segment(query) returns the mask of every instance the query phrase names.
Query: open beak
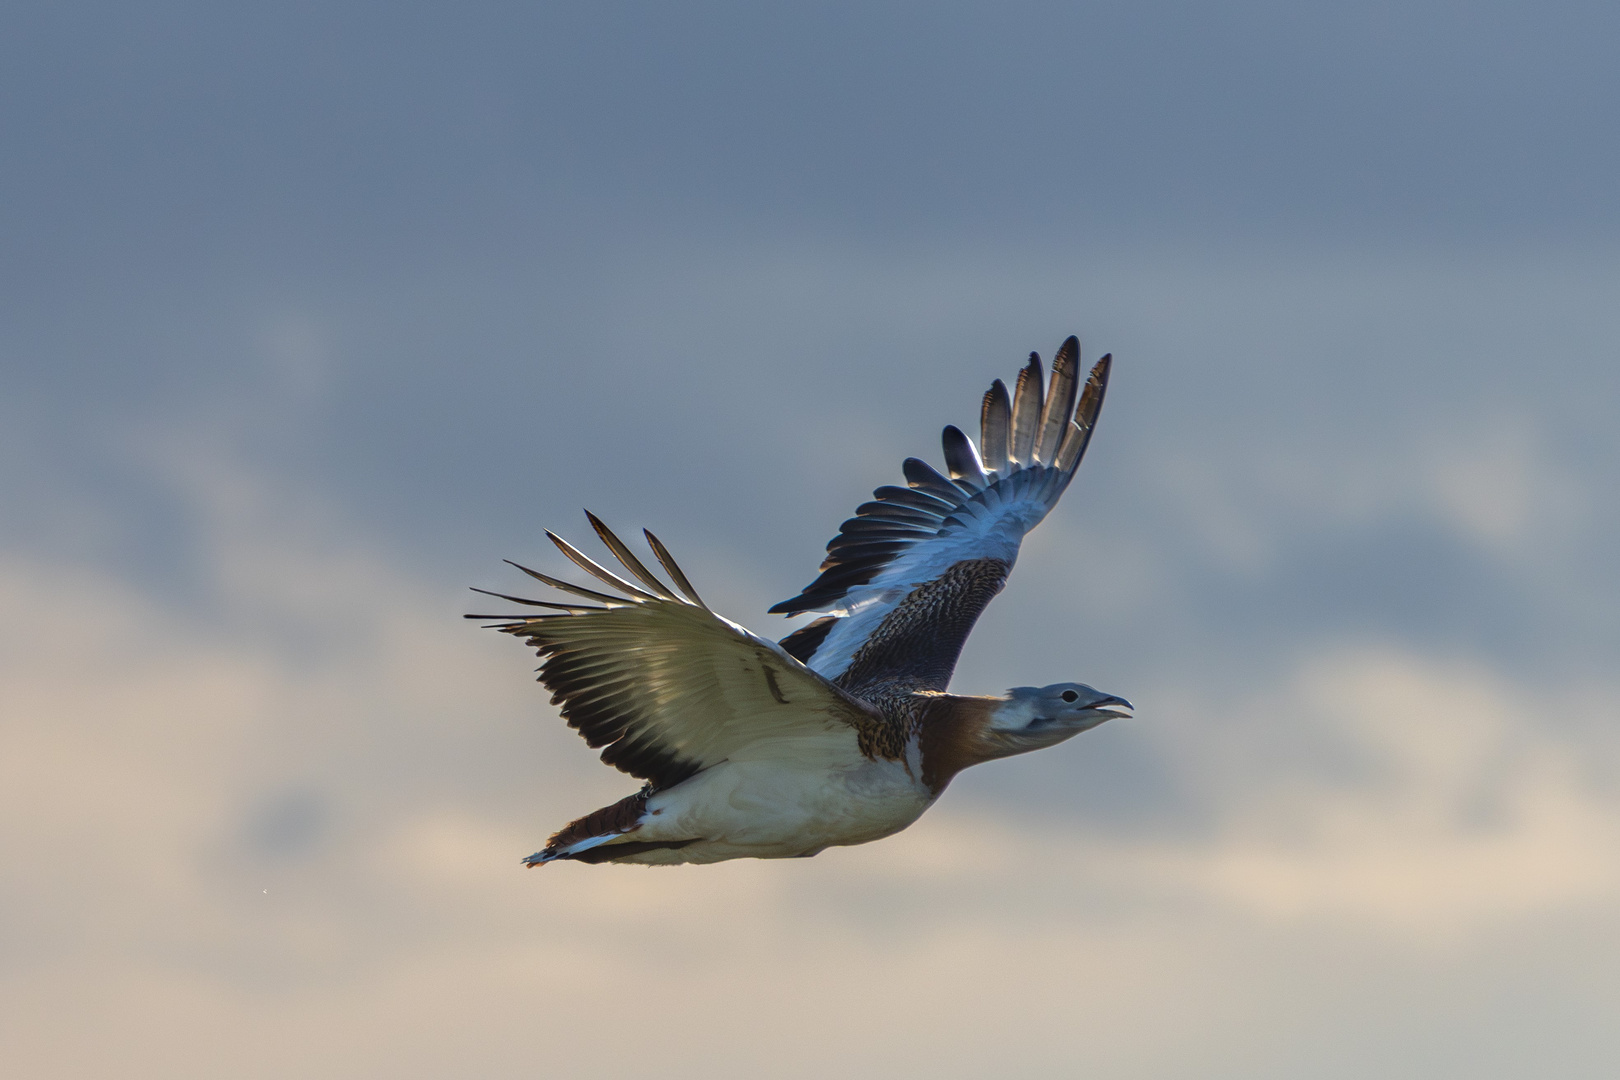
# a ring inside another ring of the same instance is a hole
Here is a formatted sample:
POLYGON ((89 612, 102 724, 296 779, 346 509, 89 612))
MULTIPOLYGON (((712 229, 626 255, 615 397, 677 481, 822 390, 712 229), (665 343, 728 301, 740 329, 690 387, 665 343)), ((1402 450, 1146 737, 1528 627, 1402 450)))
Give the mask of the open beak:
POLYGON ((1130 717, 1135 707, 1125 698, 1110 695, 1101 699, 1089 707, 1090 711, 1105 714, 1111 718, 1130 717))

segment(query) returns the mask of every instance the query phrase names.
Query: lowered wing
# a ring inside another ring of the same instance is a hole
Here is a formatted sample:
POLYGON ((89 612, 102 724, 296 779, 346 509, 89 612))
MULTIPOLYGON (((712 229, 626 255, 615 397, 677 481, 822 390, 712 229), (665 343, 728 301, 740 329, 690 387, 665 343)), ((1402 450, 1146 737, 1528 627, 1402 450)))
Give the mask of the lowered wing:
POLYGON ((982 399, 980 446, 953 425, 943 431, 947 477, 915 457, 903 462, 908 487, 882 486, 841 526, 816 579, 800 594, 769 609, 777 613, 821 612, 825 615, 782 639, 782 648, 825 677, 850 686, 895 677, 921 688, 942 690, 973 622, 1011 570, 1024 535, 1045 517, 1071 481, 1093 431, 1107 385, 1112 356, 1101 357, 1081 386, 1079 378, 1079 342, 1071 335, 1054 356, 1050 385, 1043 394, 1041 358, 1032 352, 1011 396, 999 378, 982 399))
POLYGON ((492 627, 529 641, 542 657, 539 677, 563 716, 610 765, 665 789, 726 758, 765 753, 859 757, 856 728, 878 720, 870 709, 807 668, 777 645, 710 611, 660 542, 648 532, 648 543, 674 584, 673 589, 654 575, 597 518, 588 514, 593 528, 635 582, 607 570, 553 534, 547 534, 566 556, 612 589, 612 594, 584 588, 518 566, 527 574, 589 604, 562 604, 487 593, 515 603, 549 610, 533 616, 466 616, 497 621, 492 627))

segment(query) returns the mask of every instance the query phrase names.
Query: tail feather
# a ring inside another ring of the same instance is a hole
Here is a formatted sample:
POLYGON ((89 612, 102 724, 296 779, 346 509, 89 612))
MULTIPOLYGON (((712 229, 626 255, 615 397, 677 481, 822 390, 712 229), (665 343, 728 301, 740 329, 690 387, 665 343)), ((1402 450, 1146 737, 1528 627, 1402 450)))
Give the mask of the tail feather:
POLYGON ((622 841, 595 846, 560 858, 592 864, 632 860, 634 856, 650 851, 680 849, 697 842, 698 837, 675 841, 622 841))
POLYGON ((593 849, 639 829, 652 790, 649 786, 636 793, 575 820, 555 833, 542 850, 524 859, 524 865, 533 866, 560 859, 576 858, 593 849))

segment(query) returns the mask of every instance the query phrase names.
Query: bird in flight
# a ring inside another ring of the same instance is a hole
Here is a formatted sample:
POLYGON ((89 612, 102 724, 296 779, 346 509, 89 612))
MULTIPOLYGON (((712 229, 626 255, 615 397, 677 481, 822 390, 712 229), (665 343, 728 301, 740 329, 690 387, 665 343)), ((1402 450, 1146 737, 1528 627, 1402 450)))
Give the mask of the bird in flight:
POLYGON ((982 399, 979 446, 954 425, 943 429, 945 475, 915 457, 902 464, 907 487, 881 486, 840 528, 814 582, 770 612, 820 616, 776 642, 759 636, 708 608, 659 539, 645 532, 652 555, 670 580, 660 579, 593 514, 586 517, 625 575, 606 568, 549 531, 547 535, 566 557, 608 589, 589 588, 511 564, 581 604, 484 593, 544 612, 532 615, 472 615, 538 649, 540 680, 565 719, 608 764, 646 782, 640 791, 567 824, 524 862, 531 866, 557 861, 669 864, 812 856, 831 846, 857 845, 892 835, 916 821, 962 768, 1048 747, 1132 710, 1128 701, 1078 682, 1014 688, 1001 696, 960 696, 945 691, 974 621, 1007 580, 1024 535, 1047 515, 1073 478, 1095 426, 1112 363, 1105 354, 1081 382, 1078 340, 1071 336, 1059 347, 1045 391, 1040 357, 1032 352, 1011 393, 998 378, 982 399))

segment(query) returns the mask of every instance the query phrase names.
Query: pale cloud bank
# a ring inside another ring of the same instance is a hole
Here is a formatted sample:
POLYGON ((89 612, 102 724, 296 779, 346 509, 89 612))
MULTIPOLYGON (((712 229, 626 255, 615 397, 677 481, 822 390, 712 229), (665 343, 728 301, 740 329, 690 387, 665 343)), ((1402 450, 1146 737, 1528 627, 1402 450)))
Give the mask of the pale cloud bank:
MULTIPOLYGON (((1620 970, 1619 806, 1612 783, 1620 751, 1534 722, 1547 709, 1583 714, 1582 731, 1620 709, 1612 684, 1553 701, 1470 662, 1372 642, 1326 645, 1222 715, 1188 699, 1204 738, 1184 745, 1139 729, 1209 815, 1201 830, 1135 835, 1077 817, 946 801, 915 828, 886 842, 806 861, 676 869, 517 867, 550 826, 627 788, 554 719, 508 644, 459 625, 454 607, 336 512, 227 462, 193 457, 164 466, 200 520, 209 596, 191 608, 95 568, 13 552, 0 565, 6 624, 0 811, 6 934, 0 1034, 15 1069, 58 1076, 432 1076, 534 1071, 608 1077, 656 1059, 670 1076, 869 1074, 920 1067, 944 1077, 1088 1070, 1111 1076, 1294 1076, 1325 1045, 1346 1076, 1402 1055, 1334 1028, 1328 1014, 1349 1007, 1409 1053, 1447 1054, 1491 1015, 1509 1024, 1527 951, 1577 957, 1547 994, 1574 1024, 1620 970), (1284 728, 1334 747, 1339 770, 1264 766, 1269 741, 1284 728), (1417 1033, 1401 1016, 1448 1000, 1417 1033)), ((1528 1027, 1480 1075, 1515 1075, 1516 1062, 1552 1052, 1577 1075, 1615 1049, 1608 1034, 1528 1027)))

